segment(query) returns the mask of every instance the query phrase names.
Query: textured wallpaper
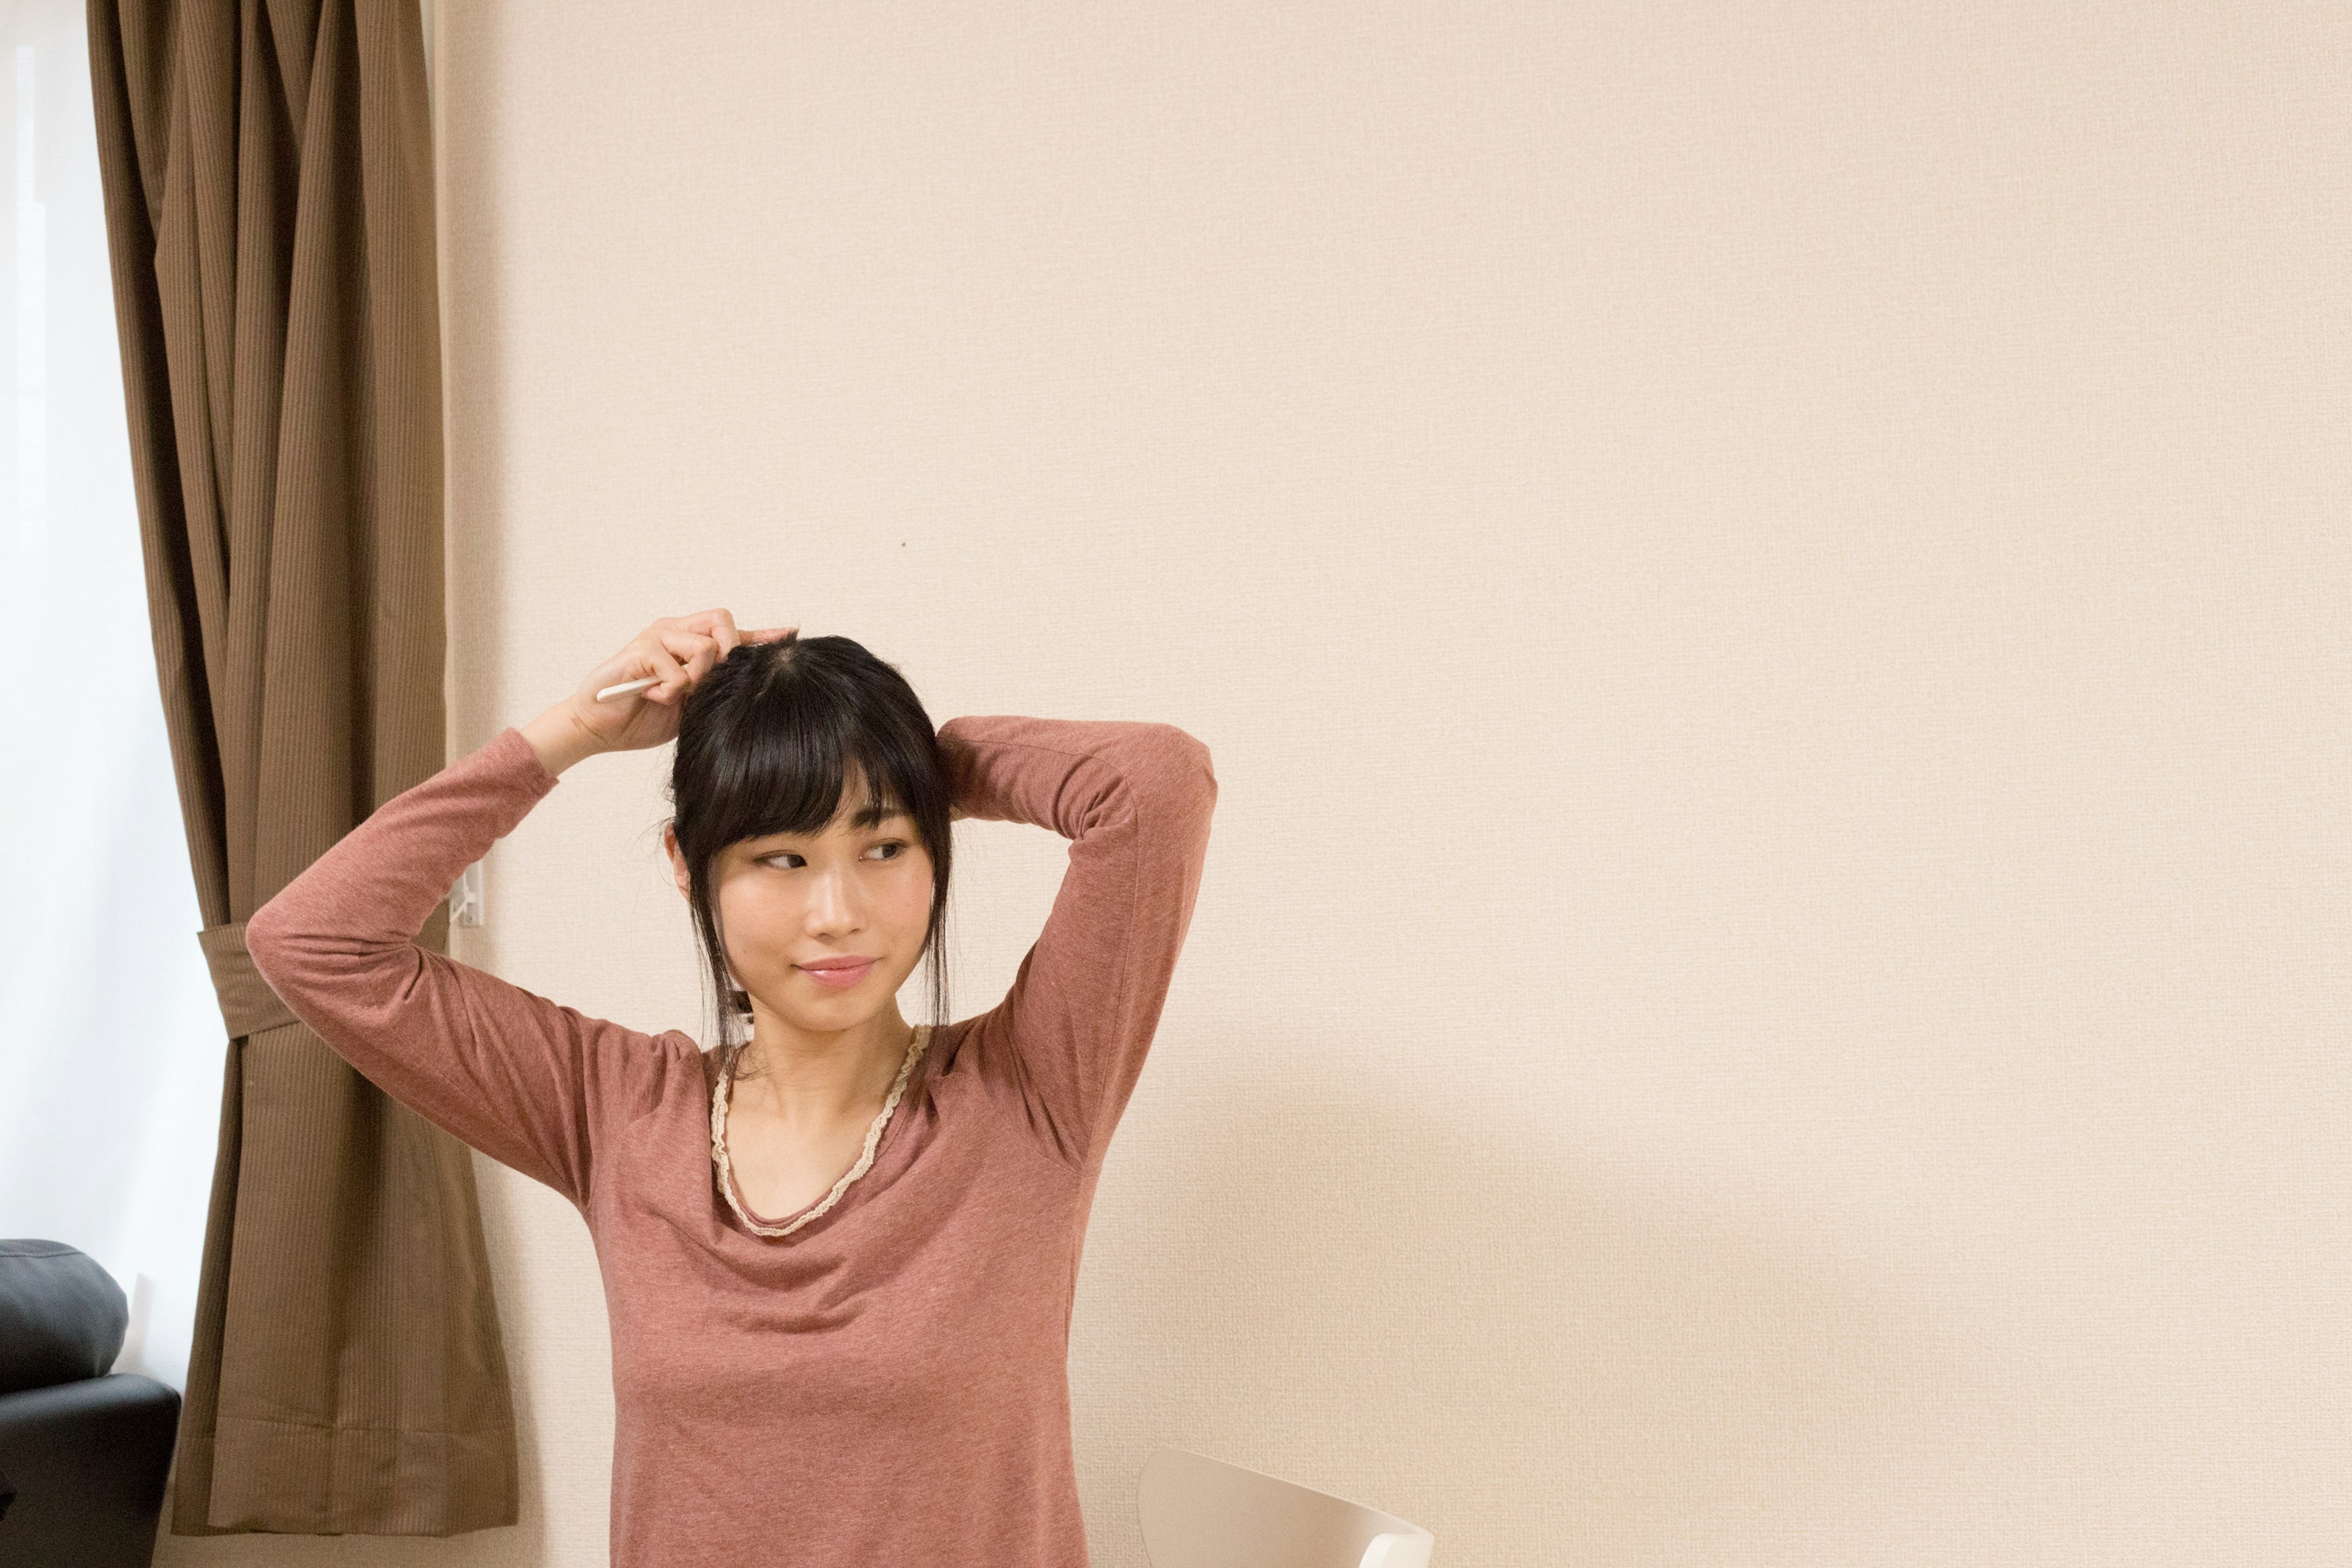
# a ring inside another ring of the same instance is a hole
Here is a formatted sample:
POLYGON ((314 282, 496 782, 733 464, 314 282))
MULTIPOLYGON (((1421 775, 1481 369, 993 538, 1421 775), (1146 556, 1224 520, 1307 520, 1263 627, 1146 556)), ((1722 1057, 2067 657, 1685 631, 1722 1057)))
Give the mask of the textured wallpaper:
MULTIPOLYGON (((2338 6, 663 5, 444 5, 434 22, 448 402, 452 755, 541 710, 651 617, 708 607, 858 638, 903 668, 939 721, 972 711, 1171 721, 1212 746, 1222 794, 1187 954, 1095 1203, 1070 1354, 1080 1479, 1099 1568, 1144 1568, 1135 1478, 1158 1447, 1204 1452, 1393 1511, 1434 1531, 1444 1567, 2312 1563, 2352 1561, 2351 843, 2345 795, 2352 576, 2346 13, 2338 6)), ((693 940, 656 837, 667 749, 585 763, 493 854, 466 958, 569 1004, 646 1028, 701 1028, 693 940)), ((601 1563, 613 1419, 602 1286, 584 1227, 562 1200, 485 1161, 485 1202, 524 1426, 525 1521, 440 1543, 268 1542, 273 1563, 601 1563)), ((1051 904, 1065 850, 1038 829, 960 824, 955 1013, 998 999, 1051 904)), ((228 1561, 254 1542, 166 1540, 160 1561, 228 1561)))

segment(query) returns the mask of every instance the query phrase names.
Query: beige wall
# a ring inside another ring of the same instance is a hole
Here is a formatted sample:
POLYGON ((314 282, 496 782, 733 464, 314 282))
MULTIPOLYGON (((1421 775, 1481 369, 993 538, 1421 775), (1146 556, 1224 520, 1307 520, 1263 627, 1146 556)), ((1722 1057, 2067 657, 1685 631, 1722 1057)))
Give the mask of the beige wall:
MULTIPOLYGON (((1096 1205, 1071 1357, 1080 1478, 1100 1568, 1141 1565, 1133 1483, 1156 1446, 1189 1447, 1393 1510, 1434 1530, 1440 1564, 2315 1564, 2352 1559, 2352 1175, 2347 1012, 2348 417, 2347 15, 2339 6, 665 5, 476 0, 436 16, 451 463, 453 752, 539 711, 651 617, 709 607, 856 637, 904 668, 933 710, 1169 720, 1212 745, 1222 800, 1189 951, 1096 1205)), ((163 1562, 602 1563, 612 1414, 602 1288, 584 1229, 561 1199, 485 1161, 485 1196, 525 1422, 526 1522, 451 1542, 167 1541, 163 1562)), ((662 751, 583 764, 490 859, 488 925, 458 951, 538 991, 646 1028, 698 1026, 692 938, 657 853, 662 751)), ((963 824, 958 1016, 994 1003, 1049 906, 1064 853, 1034 829, 963 824)))

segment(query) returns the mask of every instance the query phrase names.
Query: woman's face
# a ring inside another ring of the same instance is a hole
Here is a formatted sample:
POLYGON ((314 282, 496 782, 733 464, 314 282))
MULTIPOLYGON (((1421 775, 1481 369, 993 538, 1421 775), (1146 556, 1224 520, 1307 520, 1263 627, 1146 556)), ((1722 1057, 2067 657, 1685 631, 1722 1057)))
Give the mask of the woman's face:
MULTIPOLYGON (((737 983, 785 1022, 814 1034, 830 1034, 860 1025, 889 1005, 919 962, 930 916, 934 868, 910 817, 897 814, 871 826, 857 826, 849 819, 866 797, 863 780, 853 771, 836 818, 819 835, 773 835, 730 845, 713 864, 714 900, 729 963, 737 983), (826 985, 803 965, 844 957, 869 958, 872 963, 846 984, 826 985)), ((688 889, 688 876, 673 833, 665 837, 681 892, 688 889)))

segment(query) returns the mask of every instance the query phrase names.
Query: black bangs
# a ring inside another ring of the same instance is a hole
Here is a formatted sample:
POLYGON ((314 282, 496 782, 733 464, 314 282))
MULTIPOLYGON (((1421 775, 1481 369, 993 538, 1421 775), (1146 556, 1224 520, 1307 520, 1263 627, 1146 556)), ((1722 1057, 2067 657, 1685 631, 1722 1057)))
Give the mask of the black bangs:
POLYGON ((709 836, 721 847, 775 835, 819 836, 841 817, 853 828, 871 828, 898 812, 919 816, 906 802, 924 793, 929 769, 874 735, 835 727, 795 729, 752 725, 716 759, 700 809, 708 817, 709 836))
POLYGON ((682 710, 670 781, 671 826, 688 872, 688 900, 718 1004, 719 1045, 731 1049, 748 1037, 749 998, 733 985, 715 905, 712 868, 730 846, 779 835, 820 836, 839 818, 862 829, 903 811, 933 861, 933 902, 923 957, 930 973, 934 1026, 949 1022, 943 942, 952 852, 950 788, 932 722, 899 671, 848 637, 787 638, 739 645, 690 689, 682 710))

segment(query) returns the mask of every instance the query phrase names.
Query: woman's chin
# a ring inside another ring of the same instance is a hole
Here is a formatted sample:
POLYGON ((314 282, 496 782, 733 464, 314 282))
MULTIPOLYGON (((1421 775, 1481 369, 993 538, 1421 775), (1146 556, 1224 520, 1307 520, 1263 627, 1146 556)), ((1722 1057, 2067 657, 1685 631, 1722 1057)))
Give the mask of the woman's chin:
POLYGON ((837 989, 821 985, 798 976, 787 983, 787 995, 781 1005, 772 1005, 772 1010, 788 1021, 814 1031, 830 1031, 853 1026, 885 1011, 897 994, 871 974, 856 985, 837 989))

